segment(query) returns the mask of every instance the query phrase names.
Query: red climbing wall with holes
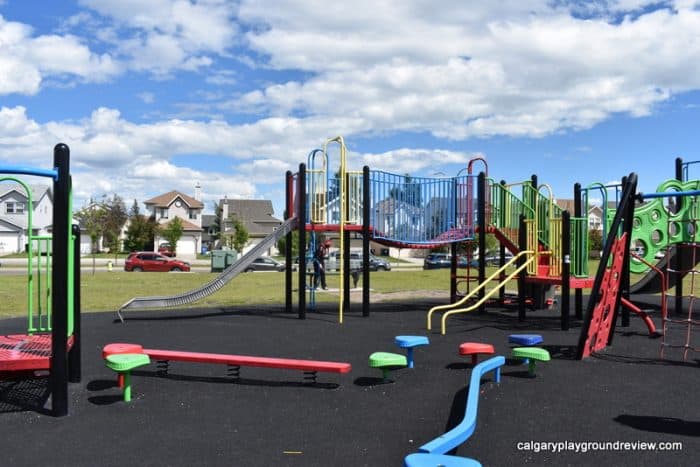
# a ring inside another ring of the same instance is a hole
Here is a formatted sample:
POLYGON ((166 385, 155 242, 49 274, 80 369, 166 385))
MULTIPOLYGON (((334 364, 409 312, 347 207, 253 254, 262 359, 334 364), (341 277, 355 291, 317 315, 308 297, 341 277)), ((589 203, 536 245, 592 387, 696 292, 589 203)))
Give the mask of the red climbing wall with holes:
POLYGON ((611 266, 605 270, 601 284, 599 298, 593 310, 587 336, 583 349, 582 358, 588 357, 592 353, 606 347, 608 342, 615 314, 615 307, 619 300, 622 272, 625 256, 625 249, 627 234, 625 233, 615 241, 611 250, 611 266))

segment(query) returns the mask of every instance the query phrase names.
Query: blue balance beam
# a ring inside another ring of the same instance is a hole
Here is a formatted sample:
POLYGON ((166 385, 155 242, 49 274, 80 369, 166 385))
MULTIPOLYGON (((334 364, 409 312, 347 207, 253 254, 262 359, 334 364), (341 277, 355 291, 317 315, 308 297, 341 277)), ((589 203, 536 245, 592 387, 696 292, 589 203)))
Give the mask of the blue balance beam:
POLYGON ((470 377, 468 394, 464 418, 458 425, 451 430, 430 441, 419 448, 419 452, 425 453, 444 454, 455 448, 466 441, 473 434, 476 424, 480 385, 481 376, 494 369, 496 383, 500 383, 500 369, 505 363, 505 358, 502 356, 497 356, 484 361, 473 368, 470 377))

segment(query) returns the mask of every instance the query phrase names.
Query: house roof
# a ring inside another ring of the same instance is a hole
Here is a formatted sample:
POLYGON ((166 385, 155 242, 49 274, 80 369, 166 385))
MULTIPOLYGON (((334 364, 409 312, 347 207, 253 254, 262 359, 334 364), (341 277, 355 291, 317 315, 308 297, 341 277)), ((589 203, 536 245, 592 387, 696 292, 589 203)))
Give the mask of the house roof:
POLYGON ((202 224, 202 229, 206 229, 213 224, 216 218, 216 216, 211 214, 204 214, 201 216, 202 224))
MULTIPOLYGON (((573 199, 557 199, 555 202, 558 206, 564 210, 568 210, 573 216, 575 204, 573 199)), ((614 201, 608 201, 607 203, 609 209, 614 209, 617 207, 617 203, 614 201)), ((589 213, 593 208, 602 209, 598 205, 593 204, 589 206, 589 213)))
POLYGON ((420 208, 404 201, 393 198, 388 198, 378 202, 374 207, 375 212, 379 214, 388 215, 395 213, 397 211, 403 211, 417 214, 420 213, 420 208))
MULTIPOLYGON (((23 200, 27 199, 26 193, 24 189, 20 184, 12 182, 8 183, 4 182, 0 184, 0 201, 15 191, 23 200)), ((0 212, 0 220, 12 225, 20 229, 27 229, 28 219, 27 214, 13 215, 8 215, 3 212, 0 212)), ((34 209, 43 197, 48 196, 51 198, 51 191, 50 187, 43 185, 28 185, 31 192, 34 209)), ((38 227, 36 224, 34 228, 38 227)))
MULTIPOLYGON (((179 219, 182 225, 184 231, 195 231, 199 232, 203 229, 197 225, 182 218, 176 218, 179 219)), ((172 219, 167 222, 160 225, 161 228, 167 228, 167 227, 172 221, 172 219)))
POLYGON ((266 235, 274 231, 283 222, 279 219, 274 217, 274 209, 270 200, 224 199, 219 202, 222 207, 225 203, 228 207, 228 215, 235 215, 243 223, 249 234, 254 236, 261 235, 266 235))
POLYGON ((202 202, 192 197, 178 191, 174 190, 169 192, 144 201, 144 205, 151 205, 158 207, 166 208, 171 205, 179 198, 190 208, 198 208, 203 209, 204 205, 202 202))
MULTIPOLYGON (((3 198, 13 191, 17 192, 21 196, 26 199, 26 194, 24 188, 20 184, 12 182, 8 183, 4 182, 0 184, 0 198, 3 198)), ((51 196, 51 190, 49 186, 43 185, 28 185, 31 192, 34 204, 38 203, 45 195, 51 196)))

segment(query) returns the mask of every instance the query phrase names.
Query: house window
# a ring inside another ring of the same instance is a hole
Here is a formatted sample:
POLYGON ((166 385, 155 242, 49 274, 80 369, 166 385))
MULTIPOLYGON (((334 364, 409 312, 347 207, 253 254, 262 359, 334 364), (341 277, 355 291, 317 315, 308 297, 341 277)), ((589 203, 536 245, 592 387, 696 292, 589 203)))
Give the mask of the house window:
POLYGON ((160 208, 158 209, 159 213, 159 218, 166 219, 167 219, 169 215, 169 212, 168 208, 160 208))
POLYGON ((194 220, 198 219, 197 218, 197 210, 193 209, 189 209, 189 219, 194 220))
POLYGON ((7 202, 6 205, 6 214, 24 214, 25 212, 25 203, 17 202, 7 202))

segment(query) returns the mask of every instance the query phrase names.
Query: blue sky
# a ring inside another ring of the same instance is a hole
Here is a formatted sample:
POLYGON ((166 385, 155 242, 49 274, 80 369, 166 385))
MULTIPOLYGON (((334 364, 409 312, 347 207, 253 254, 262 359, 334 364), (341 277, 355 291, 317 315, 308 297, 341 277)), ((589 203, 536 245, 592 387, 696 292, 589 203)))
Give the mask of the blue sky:
POLYGON ((71 146, 77 208, 93 197, 117 193, 129 204, 175 189, 192 195, 199 181, 208 212, 220 197, 273 200, 277 215, 281 216, 285 170, 295 171, 311 150, 322 146, 327 138, 342 135, 347 143, 349 164, 420 176, 455 175, 474 155, 487 158, 490 177, 516 183, 535 174, 561 198, 571 198, 574 183, 612 182, 637 171, 641 190, 647 192, 674 175, 674 159, 700 160, 696 135, 700 117, 700 2, 692 0, 662 1, 624 0, 572 1, 561 0, 451 1, 401 1, 239 0, 80 0, 74 1, 0 0, 0 163, 49 166, 52 146, 61 140, 71 146))

